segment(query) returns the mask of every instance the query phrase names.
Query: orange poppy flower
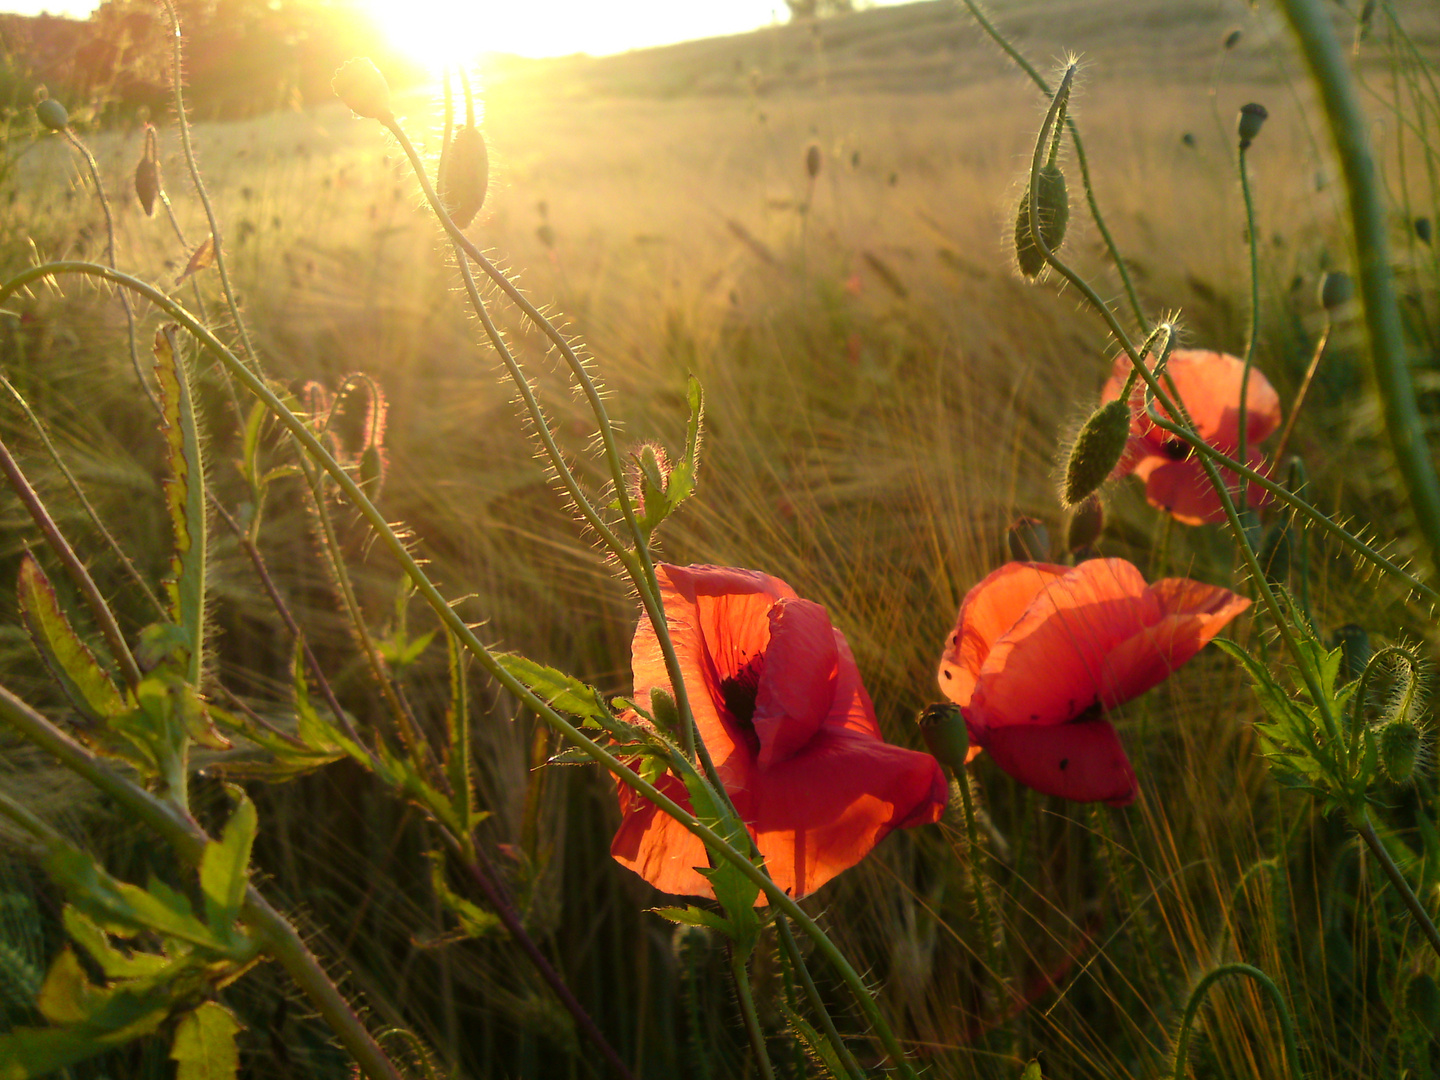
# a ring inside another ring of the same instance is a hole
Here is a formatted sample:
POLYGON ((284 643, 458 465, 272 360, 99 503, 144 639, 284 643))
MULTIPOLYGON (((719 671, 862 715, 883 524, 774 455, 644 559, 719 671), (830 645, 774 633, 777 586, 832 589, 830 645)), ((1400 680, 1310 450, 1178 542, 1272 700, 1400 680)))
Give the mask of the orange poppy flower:
POLYGON ((1161 683, 1251 603, 1225 589, 1185 579, 1165 579, 1150 586, 1128 561, 1113 558, 1084 561, 1074 568, 1033 562, 1005 564, 970 590, 961 605, 957 625, 942 655, 938 679, 945 695, 962 708, 974 752, 982 746, 1005 772, 1038 791, 1070 799, 1125 804, 1133 800, 1137 784, 1129 761, 1105 712, 1161 683))
MULTIPOLYGON (((1144 386, 1136 385, 1129 443, 1115 474, 1121 476, 1133 473, 1145 482, 1147 500, 1182 523, 1196 525, 1225 520, 1220 500, 1188 445, 1152 423, 1143 408, 1144 386)), ((1214 351, 1176 350, 1171 355, 1166 368, 1198 434, 1210 445, 1233 457, 1239 450, 1239 396, 1244 374, 1244 363, 1236 357, 1214 351)), ((1278 395, 1262 373, 1251 367, 1246 404, 1247 464, 1258 472, 1266 470, 1266 459, 1257 446, 1279 427, 1282 417, 1278 395)), ((1112 374, 1101 392, 1102 403, 1118 399, 1132 366, 1127 356, 1117 357, 1112 374)), ((1258 506, 1268 499, 1268 493, 1252 484, 1248 486, 1250 504, 1258 506)), ((1220 469, 1220 475, 1232 490, 1239 481, 1233 470, 1220 469)))
MULTIPOLYGON (((756 571, 710 566, 660 565, 656 569, 668 627, 684 676, 696 724, 724 786, 764 858, 772 878, 792 897, 804 896, 862 859, 891 829, 935 822, 948 802, 948 786, 939 764, 929 755, 884 743, 850 648, 821 605, 798 598, 785 582, 756 571)), ((612 855, 664 893, 713 897, 710 883, 694 868, 710 865, 703 843, 623 783, 618 788, 623 821, 612 842, 612 855)), ((650 621, 642 619, 631 646, 635 699, 646 702, 652 688, 671 688, 650 621)), ((689 809, 688 794, 680 781, 668 773, 658 786, 668 796, 689 809)))

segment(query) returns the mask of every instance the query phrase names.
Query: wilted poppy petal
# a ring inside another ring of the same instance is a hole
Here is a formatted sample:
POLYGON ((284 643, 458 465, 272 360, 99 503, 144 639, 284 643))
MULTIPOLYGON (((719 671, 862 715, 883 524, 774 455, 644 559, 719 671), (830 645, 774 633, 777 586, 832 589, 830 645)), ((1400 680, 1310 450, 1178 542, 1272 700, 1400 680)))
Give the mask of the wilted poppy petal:
POLYGON ((969 705, 977 676, 995 641, 1017 623, 1030 604, 1049 582, 1069 572, 1069 568, 1052 564, 1011 562, 994 571, 968 592, 961 606, 955 627, 942 654, 939 672, 939 685, 945 696, 963 708, 969 705))
POLYGON ((1122 559, 1087 560, 1044 586, 1016 624, 995 643, 982 667, 967 718, 980 733, 996 725, 1054 725, 1068 722, 1098 703, 1105 681, 1109 654, 1116 646, 1159 621, 1162 613, 1137 568, 1122 559))
POLYGON ((940 767, 933 757, 828 726, 800 754, 776 764, 765 772, 764 783, 751 786, 748 820, 753 822, 757 844, 775 881, 792 896, 804 896, 863 858, 893 829, 937 821, 948 801, 948 785, 940 767))
POLYGON ((758 765, 763 769, 794 754, 814 736, 830 709, 834 696, 838 656, 835 631, 823 606, 802 599, 781 599, 769 611, 770 639, 764 655, 764 670, 759 683, 753 718, 754 731, 759 741, 758 765))
POLYGON ((1019 726, 993 729, 985 736, 985 746, 998 766, 1018 781, 1038 791, 1079 802, 1103 801, 1123 806, 1134 799, 1136 782, 1132 767, 1111 724, 1104 717, 1051 727, 1019 726))

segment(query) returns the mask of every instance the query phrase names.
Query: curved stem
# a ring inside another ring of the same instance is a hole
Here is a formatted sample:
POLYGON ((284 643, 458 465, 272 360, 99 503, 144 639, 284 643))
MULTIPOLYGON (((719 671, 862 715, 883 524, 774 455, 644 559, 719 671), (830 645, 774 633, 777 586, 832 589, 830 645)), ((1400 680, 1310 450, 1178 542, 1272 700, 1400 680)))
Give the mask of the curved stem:
POLYGON ((1358 257, 1357 272, 1371 347, 1373 367, 1398 468, 1403 476, 1417 524, 1431 550, 1432 563, 1440 563, 1440 483, 1425 435, 1409 367, 1402 323, 1394 291, 1385 213, 1376 163, 1368 140, 1369 127, 1326 6, 1319 0, 1278 0, 1289 21, 1319 91, 1348 191, 1350 215, 1358 257))
POLYGON ((1243 975, 1255 981, 1270 997, 1279 1018, 1287 1063, 1292 1076, 1300 1076, 1300 1066, 1293 1021, 1284 998, 1275 982, 1260 969, 1246 963, 1228 963, 1214 968, 1204 976, 1191 993, 1182 1021, 1177 1044, 1173 1074, 1174 1080, 1184 1080, 1185 1076, 1192 1024, 1205 995, 1218 980, 1231 975, 1243 975))
POLYGON ((434 612, 492 678, 556 732, 703 842, 708 849, 734 866, 764 892, 769 902, 790 917, 814 942, 843 979, 903 1078, 915 1078, 902 1048, 860 975, 810 915, 748 857, 580 730, 503 666, 438 590, 382 514, 300 418, 293 413, 264 382, 177 302, 146 282, 96 263, 56 262, 27 269, 0 286, 0 305, 17 289, 34 280, 64 273, 81 274, 113 282, 143 295, 192 334, 208 350, 271 412, 337 485, 375 531, 380 542, 388 550, 434 612))

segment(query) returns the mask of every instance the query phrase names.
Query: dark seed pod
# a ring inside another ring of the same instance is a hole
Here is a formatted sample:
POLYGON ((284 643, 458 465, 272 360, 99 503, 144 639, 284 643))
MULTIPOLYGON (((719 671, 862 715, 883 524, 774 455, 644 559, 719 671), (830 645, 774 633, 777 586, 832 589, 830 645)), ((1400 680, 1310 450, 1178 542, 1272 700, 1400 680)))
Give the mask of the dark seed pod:
POLYGON ((482 134, 477 128, 467 125, 457 130, 443 159, 438 179, 438 193, 456 225, 463 228, 469 225, 483 205, 488 185, 489 170, 488 153, 482 134))
POLYGON ((1104 508, 1100 497, 1093 493, 1086 497, 1075 507, 1067 524, 1066 547, 1069 552, 1074 553, 1091 548, 1102 534, 1104 527, 1104 508))
POLYGON ((805 164, 807 175, 812 181, 818 177, 822 164, 822 156, 820 148, 817 144, 811 143, 807 148, 805 158, 805 164))
POLYGON ((1322 306, 1326 311, 1333 311, 1348 302, 1354 295, 1353 282, 1349 275, 1341 271, 1332 271, 1323 276, 1319 290, 1319 299, 1322 306))
POLYGON ((1431 243, 1432 237, 1432 223, 1430 217, 1417 217, 1413 223, 1416 236, 1427 245, 1431 243))
POLYGON ((35 108, 37 117, 43 126, 55 132, 64 131, 68 126, 68 112, 60 102, 48 97, 36 103, 35 108))
POLYGON ((1243 31, 1237 28, 1231 30, 1227 35, 1223 43, 1223 47, 1227 50, 1233 49, 1239 42, 1243 35, 1243 31))
POLYGON ((1243 105, 1240 109, 1237 127, 1240 149, 1244 150, 1249 148, 1253 141, 1258 135, 1264 122, 1268 116, 1268 110, 1262 105, 1253 102, 1243 105))
POLYGON ((1051 548, 1048 530, 1043 522, 1033 517, 1020 517, 1007 529, 1007 544, 1011 558, 1016 561, 1049 561, 1051 548))
POLYGON ((160 166, 157 141, 154 128, 147 125, 144 152, 136 167, 134 181, 137 196, 147 216, 153 217, 155 201, 162 189, 160 166))
MULTIPOLYGON (((1040 237, 1050 251, 1057 252, 1064 240, 1069 214, 1068 195, 1065 178, 1058 165, 1052 163, 1042 167, 1038 174, 1036 206, 1040 237)), ((1046 265, 1043 253, 1035 242, 1030 223, 1030 193, 1028 186, 1017 211, 1015 234, 1016 257, 1022 273, 1027 279, 1034 279, 1046 265)))
POLYGON ((1131 418, 1130 407, 1124 400, 1110 401, 1094 412, 1081 429, 1071 450, 1061 496, 1063 504, 1068 507, 1076 506, 1104 483, 1119 462, 1129 439, 1131 418))

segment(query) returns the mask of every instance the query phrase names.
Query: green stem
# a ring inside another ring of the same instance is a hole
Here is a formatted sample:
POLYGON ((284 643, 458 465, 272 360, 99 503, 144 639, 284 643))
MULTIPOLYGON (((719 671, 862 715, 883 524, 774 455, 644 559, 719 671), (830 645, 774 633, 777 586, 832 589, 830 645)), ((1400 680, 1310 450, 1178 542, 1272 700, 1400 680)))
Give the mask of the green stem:
POLYGON ((1374 829, 1367 810, 1362 806, 1358 813, 1352 816, 1353 823, 1411 914, 1415 922, 1436 954, 1440 956, 1440 932, 1374 829))
POLYGON ((327 473, 361 514, 440 620, 451 630, 487 673, 555 731, 702 841, 708 849, 734 866, 765 893, 770 903, 790 917, 815 943, 846 984, 903 1078, 914 1080, 914 1074, 899 1043, 862 978, 818 924, 752 860, 581 731, 513 675, 494 656, 423 571, 408 548, 353 479, 298 417, 279 399, 273 391, 180 304, 146 282, 96 263, 56 262, 27 269, 0 286, 0 305, 17 289, 34 280, 64 273, 81 274, 106 280, 138 292, 183 326, 268 409, 327 473))
POLYGON ((1431 550, 1432 563, 1440 564, 1440 483, 1426 438, 1409 368, 1402 322, 1393 286, 1386 217, 1376 163, 1368 140, 1369 127, 1326 6, 1319 0, 1279 0, 1318 88, 1347 187, 1358 258, 1357 272, 1372 354, 1372 363, 1398 468, 1404 480, 1416 521, 1431 550))
POLYGON ((1269 994, 1280 1022, 1286 1058, 1291 1075, 1298 1076, 1300 1066, 1293 1021, 1284 998, 1275 982, 1260 969, 1245 963, 1228 963, 1214 968, 1204 976, 1191 993, 1182 1021, 1177 1045, 1173 1074, 1174 1080, 1185 1080, 1186 1069, 1192 1024, 1206 993, 1219 979, 1232 975, 1243 975, 1253 980, 1269 994))
POLYGON ((834 1051, 852 1080, 864 1080, 864 1073, 845 1044, 831 1016, 805 963, 786 918, 782 914, 776 920, 781 943, 799 980, 808 1001, 834 1051))
MULTIPOLYGON (((1250 318, 1243 360, 1243 370, 1238 402, 1238 447, 1236 457, 1243 462, 1249 462, 1247 407, 1249 386, 1260 323, 1259 268, 1254 205, 1247 164, 1247 146, 1242 142, 1238 154, 1239 172, 1247 223, 1247 245, 1249 260, 1250 318)), ((1247 479, 1241 474, 1238 484, 1238 501, 1243 513, 1249 507, 1247 479)))
POLYGON ((983 870, 981 864, 981 851, 972 794, 970 788, 971 778, 968 770, 957 770, 955 780, 960 790, 967 833, 967 853, 974 900, 985 943, 984 951, 985 963, 992 977, 1003 982, 996 957, 996 941, 991 911, 983 882, 983 870))
POLYGON ((730 963, 740 1008, 748 1036, 752 1046, 762 1080, 774 1080, 774 1072, 769 1057, 764 1034, 758 1019, 749 982, 748 968, 745 956, 740 949, 732 944, 730 948, 730 963))

